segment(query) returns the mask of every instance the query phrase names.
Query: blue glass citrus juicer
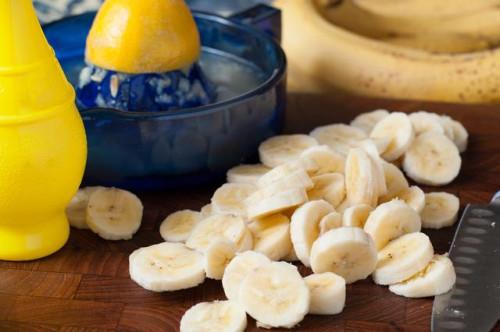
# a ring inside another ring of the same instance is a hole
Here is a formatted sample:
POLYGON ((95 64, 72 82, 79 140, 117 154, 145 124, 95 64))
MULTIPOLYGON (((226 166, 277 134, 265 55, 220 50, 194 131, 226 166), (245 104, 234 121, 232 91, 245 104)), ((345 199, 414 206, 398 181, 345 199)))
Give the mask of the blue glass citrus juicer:
POLYGON ((173 188, 199 184, 221 177, 227 169, 239 163, 251 161, 261 141, 280 132, 284 121, 286 73, 286 59, 278 41, 280 33, 280 11, 271 7, 259 5, 228 19, 216 15, 192 11, 193 21, 179 19, 185 14, 184 9, 161 7, 167 3, 185 6, 184 1, 129 1, 107 0, 99 12, 70 17, 45 25, 44 31, 70 81, 79 92, 79 109, 83 119, 88 139, 89 156, 84 181, 85 185, 106 185, 136 190, 173 188), (196 47, 170 40, 166 34, 158 32, 163 20, 172 20, 173 15, 181 31, 192 31, 187 25, 193 24, 198 36, 198 53, 190 51, 196 47), (156 10, 135 9, 149 19, 145 22, 130 20, 130 11, 120 9, 120 2, 142 6, 157 6, 156 10), (155 68, 177 51, 190 55, 179 64, 155 68), (193 100, 186 97, 194 91, 203 92, 203 97, 193 100), (110 40, 121 45, 115 49, 105 50, 110 40), (101 39, 105 30, 110 31, 105 42, 101 39), (159 45, 165 45, 160 53, 155 48, 159 45), (96 45, 93 49, 89 48, 89 41, 96 45), (179 99, 173 95, 181 91, 179 99), (117 5, 113 10, 109 4, 117 5))
POLYGON ((83 124, 75 105, 75 92, 66 79, 62 70, 44 36, 33 7, 31 0, 0 0, 0 260, 29 260, 46 256, 56 251, 64 245, 69 235, 69 226, 65 213, 65 208, 78 188, 82 178, 86 157, 86 143, 83 124))

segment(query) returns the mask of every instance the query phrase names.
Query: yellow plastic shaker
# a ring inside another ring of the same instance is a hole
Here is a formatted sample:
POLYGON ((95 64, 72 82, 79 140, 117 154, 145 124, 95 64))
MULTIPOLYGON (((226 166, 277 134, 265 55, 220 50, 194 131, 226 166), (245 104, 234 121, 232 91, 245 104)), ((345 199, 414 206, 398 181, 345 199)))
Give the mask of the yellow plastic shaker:
POLYGON ((74 103, 75 93, 65 77, 53 51, 46 41, 34 10, 31 0, 0 0, 0 260, 30 260, 46 256, 60 249, 66 243, 69 233, 69 226, 65 213, 65 207, 77 190, 82 178, 86 159, 86 141, 83 123, 74 103))

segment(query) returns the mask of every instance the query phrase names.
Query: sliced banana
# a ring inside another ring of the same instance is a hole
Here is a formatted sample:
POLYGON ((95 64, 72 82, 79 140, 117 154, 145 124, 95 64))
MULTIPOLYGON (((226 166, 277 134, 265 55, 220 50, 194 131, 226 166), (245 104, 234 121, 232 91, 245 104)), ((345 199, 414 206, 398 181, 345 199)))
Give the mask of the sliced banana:
POLYGON ((274 261, 280 260, 289 254, 292 247, 290 236, 290 222, 288 218, 281 214, 277 214, 253 221, 248 226, 253 235, 254 241, 254 246, 253 250, 261 253, 265 255, 269 258, 274 261))
POLYGON ((410 146, 414 138, 414 132, 412 124, 409 118, 406 114, 398 112, 394 112, 376 124, 369 136, 373 138, 381 138, 388 137, 392 139, 388 147, 382 155, 385 160, 390 161, 396 160, 406 152, 410 146))
POLYGON ((254 246, 254 241, 253 236, 251 231, 247 228, 244 233, 244 234, 238 243, 236 244, 237 248, 237 252, 242 252, 250 250, 252 250, 254 246))
POLYGON ((372 139, 368 139, 360 142, 358 146, 365 151, 371 160, 375 178, 377 182, 377 196, 385 195, 387 193, 387 189, 383 165, 383 160, 380 156, 379 151, 377 147, 372 139))
POLYGON ((284 135, 271 137, 262 143, 259 147, 259 154, 261 162, 268 167, 272 168, 280 165, 289 162, 299 159, 301 153, 308 148, 318 145, 318 143, 314 138, 307 135, 297 134, 299 135, 284 135))
POLYGON ((90 195, 99 189, 104 187, 86 187, 78 190, 78 191, 72 199, 68 205, 66 209, 66 215, 68 219, 71 226, 80 229, 89 229, 89 228, 86 222, 86 211, 90 195))
POLYGON ((413 126, 414 131, 417 136, 422 133, 431 131, 443 134, 445 133, 443 126, 441 124, 440 116, 434 113, 430 113, 425 111, 420 111, 409 114, 409 118, 413 126))
POLYGON ((450 124, 453 132, 453 141, 457 147, 460 153, 462 153, 466 151, 468 143, 468 133, 464 126, 459 122, 452 119, 450 124))
POLYGON ((211 199, 211 202, 214 212, 220 214, 232 214, 246 218, 246 207, 244 203, 244 200, 254 193, 257 189, 256 185, 241 183, 226 183, 216 190, 211 199))
POLYGON ((360 204, 349 207, 343 212, 342 219, 342 225, 346 227, 356 227, 363 228, 369 215, 373 209, 371 206, 364 204, 360 204))
POLYGON ((417 186, 412 186, 405 189, 398 194, 397 197, 405 202, 409 206, 414 209, 417 213, 421 213, 425 205, 425 195, 423 191, 417 186))
POLYGON ((297 262, 299 261, 292 244, 292 247, 290 251, 283 259, 284 261, 291 262, 297 262))
POLYGON ((281 190, 297 188, 311 189, 314 186, 304 166, 299 162, 288 163, 283 164, 271 170, 261 177, 257 182, 258 188, 267 188, 271 186, 279 188, 281 190))
POLYGON ((386 184, 387 191, 386 194, 379 197, 379 202, 387 202, 398 196, 396 195, 408 188, 409 186, 408 182, 405 177, 402 171, 396 166, 391 163, 382 162, 386 184))
POLYGON ((202 220, 193 230, 186 242, 186 244, 189 248, 198 250, 204 252, 210 245, 214 241, 220 239, 225 239, 234 243, 238 243, 243 237, 247 229, 244 221, 241 217, 227 214, 218 214, 202 220))
POLYGON ((387 150, 392 140, 388 137, 381 137, 377 138, 373 137, 369 139, 373 142, 373 143, 377 149, 378 152, 380 156, 387 150))
POLYGON ((392 240, 399 237, 404 234, 421 231, 421 220, 419 215, 416 211, 400 200, 395 199, 389 202, 381 204, 371 212, 364 226, 364 230, 373 238, 377 250, 381 250, 383 248, 392 240))
POLYGON ((213 279, 217 280, 221 280, 223 276, 225 269, 230 262, 234 257, 236 255, 237 249, 236 245, 232 242, 224 239, 217 239, 211 243, 207 249, 204 253, 204 266, 207 277, 213 279))
POLYGON ((342 214, 346 211, 345 210, 352 206, 357 205, 352 203, 347 200, 349 199, 345 199, 341 204, 336 207, 335 206, 336 211, 342 214))
POLYGON ((170 242, 185 242, 188 238, 194 228, 203 218, 202 214, 200 212, 189 210, 181 210, 171 214, 161 223, 160 228, 160 232, 161 236, 165 241, 170 242))
POLYGON ((337 228, 342 226, 342 215, 339 213, 335 211, 329 213, 322 218, 319 223, 320 235, 321 235, 329 231, 329 230, 337 228))
POLYGON ((271 169, 261 164, 256 164, 254 165, 249 164, 245 165, 241 165, 231 168, 227 173, 227 182, 232 183, 237 183, 256 184, 258 179, 269 171, 271 169))
POLYGON ((296 188, 284 190, 280 190, 274 186, 269 186, 271 187, 260 189, 244 201, 247 212, 247 217, 250 219, 262 218, 300 205, 304 203, 308 200, 307 194, 305 190, 301 188, 296 188))
POLYGON ((246 313, 243 308, 238 303, 230 301, 215 301, 213 302, 204 302, 196 304, 185 312, 180 321, 180 332, 244 332, 247 325, 247 318, 246 313))
POLYGON ((434 254, 433 248, 430 240, 428 236, 420 232, 416 232, 404 235, 392 241, 378 253, 377 266, 372 276, 375 283, 382 285, 389 285, 398 283, 408 279, 424 269, 430 262, 434 254))
POLYGON ((416 138, 408 150, 403 161, 403 169, 409 177, 418 183, 437 186, 448 184, 456 178, 460 170, 461 164, 461 158, 458 150, 454 143, 449 139, 445 135, 433 132, 425 132, 416 138))
POLYGON ((198 252, 191 250, 181 243, 173 243, 165 242, 155 245, 138 249, 131 254, 129 258, 129 269, 131 279, 144 288, 155 292, 172 291, 194 287, 202 283, 205 279, 205 273, 203 260, 203 256, 198 252))
POLYGON ((314 242, 311 251, 311 267, 314 273, 333 272, 343 277, 348 284, 365 278, 373 272, 377 263, 377 251, 371 236, 359 228, 351 227, 343 227, 331 230, 323 235, 314 242))
POLYGON ((86 222, 90 229, 101 237, 107 240, 128 240, 137 232, 141 224, 143 212, 143 206, 139 198, 130 192, 115 188, 100 188, 90 196, 86 212, 86 222))
POLYGON ((243 280, 253 271, 260 267, 271 263, 271 261, 263 254, 252 251, 247 251, 242 253, 237 254, 226 267, 222 280, 222 284, 226 297, 230 300, 237 302, 239 302, 239 291, 243 280))
POLYGON ((207 204, 201 208, 200 212, 203 218, 206 218, 211 216, 215 214, 214 210, 213 212, 213 208, 212 204, 207 204))
POLYGON ((242 282, 238 298, 245 311, 258 322, 258 326, 267 327, 278 327, 291 328, 301 322, 309 310, 310 300, 310 293, 308 287, 295 266, 285 262, 273 262, 259 267, 258 266, 257 270, 249 274, 242 282))
POLYGON ((345 177, 345 182, 347 199, 351 205, 356 204, 366 204, 372 206, 376 206, 378 198, 378 183, 372 161, 368 154, 361 148, 350 149, 346 162, 345 177))
POLYGON ((313 130, 310 134, 313 137, 320 143, 328 146, 335 151, 343 155, 347 155, 350 148, 355 147, 361 141, 367 138, 367 134, 363 130, 344 124, 333 124, 330 125, 319 127, 313 130))
POLYGON ((439 229, 445 227, 451 226, 456 222, 460 205, 459 198, 452 194, 444 192, 435 192, 431 193, 425 194, 425 206, 421 212, 422 222, 422 226, 425 228, 439 229))
POLYGON ((376 110, 369 112, 360 114, 351 121, 350 125, 354 127, 358 128, 364 131, 369 136, 376 124, 385 118, 389 115, 389 111, 382 109, 378 109, 380 110, 376 110))
POLYGON ((304 164, 305 164, 309 174, 313 176, 318 175, 329 173, 344 173, 344 169, 345 159, 342 155, 336 152, 331 149, 326 145, 320 145, 309 148, 302 153, 300 157, 304 164))
POLYGON ((310 300, 309 314, 329 315, 333 315, 342 312, 345 305, 346 293, 346 283, 343 277, 331 272, 326 272, 324 273, 312 274, 304 278, 306 283, 309 288, 311 297, 310 300))
POLYGON ((445 115, 441 115, 443 116, 440 116, 440 121, 442 126, 444 130, 444 134, 452 141, 456 140, 455 139, 454 134, 455 136, 455 132, 453 128, 453 119, 450 117, 445 115))
POLYGON ((325 200, 335 207, 337 206, 345 199, 346 193, 344 176, 339 173, 330 173, 326 174, 318 175, 312 178, 312 180, 314 187, 307 192, 309 200, 319 200, 321 199, 325 200))
POLYGON ((295 252, 302 263, 306 266, 310 266, 310 258, 311 248, 313 244, 320 235, 320 229, 319 225, 322 218, 328 214, 335 211, 332 205, 323 200, 318 200, 305 203, 295 211, 291 219, 290 229, 291 239, 295 252))
POLYGON ((456 274, 451 260, 445 255, 434 255, 431 261, 424 269, 403 282, 388 286, 390 291, 398 295, 411 298, 418 298, 434 296, 446 293, 452 288, 456 280, 456 274))

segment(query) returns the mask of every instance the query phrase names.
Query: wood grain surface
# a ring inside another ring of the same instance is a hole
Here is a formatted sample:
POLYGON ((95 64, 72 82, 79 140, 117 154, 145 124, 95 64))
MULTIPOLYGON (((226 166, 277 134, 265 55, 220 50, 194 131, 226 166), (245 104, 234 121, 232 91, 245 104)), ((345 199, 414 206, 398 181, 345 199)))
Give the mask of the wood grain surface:
MULTIPOLYGON (((70 240, 61 251, 44 259, 28 262, 12 262, 0 261, 0 331, 164 331, 177 331, 180 319, 186 309, 199 302, 225 298, 220 282, 208 280, 203 285, 189 290, 160 294, 146 291, 130 280, 128 272, 128 255, 136 248, 162 242, 157 228, 165 216, 179 209, 198 209, 208 202, 212 193, 220 184, 216 183, 198 188, 139 194, 145 205, 145 213, 142 228, 131 241, 110 242, 101 239, 89 231, 72 230, 70 240)), ((286 132, 307 132, 315 126, 351 120, 357 113, 381 107, 406 112, 424 109, 450 115, 465 124, 470 134, 470 145, 463 157, 463 166, 459 178, 450 185, 443 188, 424 188, 425 192, 444 190, 457 194, 461 200, 462 208, 467 203, 486 203, 500 186, 500 107, 435 104, 410 101, 392 101, 346 97, 342 99, 318 95, 289 95, 286 132)), ((309 316, 294 330, 301 331, 429 331, 432 299, 406 299, 390 293, 386 287, 375 286, 369 279, 348 286, 346 307, 343 313, 335 316, 309 316)), ((428 232, 438 253, 447 252, 455 228, 428 232)), ((249 319, 248 331, 257 331, 254 320, 249 319)), ((308 274, 308 270, 301 266, 301 272, 308 274)))

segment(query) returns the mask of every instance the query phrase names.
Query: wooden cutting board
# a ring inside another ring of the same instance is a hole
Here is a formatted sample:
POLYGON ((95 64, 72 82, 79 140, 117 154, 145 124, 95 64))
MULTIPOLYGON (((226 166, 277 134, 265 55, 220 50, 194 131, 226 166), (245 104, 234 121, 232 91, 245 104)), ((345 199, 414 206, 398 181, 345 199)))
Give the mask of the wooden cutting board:
MULTIPOLYGON (((225 299, 220 282, 208 281, 196 288, 177 292, 157 294, 144 290, 131 281, 128 274, 128 255, 136 248, 162 242, 157 228, 165 216, 179 209, 198 209, 209 202, 212 193, 219 183, 208 186, 167 192, 139 194, 145 205, 144 225, 131 241, 107 242, 88 231, 73 230, 68 244, 59 252, 47 258, 30 262, 0 262, 0 331, 177 331, 180 319, 186 309, 198 302, 225 299)), ((313 127, 330 123, 350 121, 357 113, 379 108, 409 112, 423 109, 448 114, 463 123, 470 133, 470 145, 463 157, 463 166, 459 178, 450 185, 442 188, 424 188, 426 192, 445 190, 458 195, 462 204, 488 202, 495 191, 500 189, 500 106, 470 106, 404 101, 393 101, 346 97, 341 99, 318 95, 294 94, 290 96, 286 132, 309 132, 313 127)), ((343 313, 335 316, 308 316, 295 331, 426 331, 430 329, 432 299, 406 299, 390 293, 387 288, 374 285, 370 279, 348 286, 346 307, 343 313)), ((455 228, 426 232, 430 236, 437 252, 442 253, 448 250, 455 228)), ((254 320, 249 320, 248 331, 257 331, 254 320)), ((310 272, 306 269, 300 268, 305 275, 310 272)))

